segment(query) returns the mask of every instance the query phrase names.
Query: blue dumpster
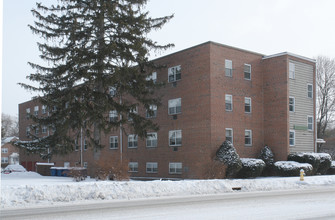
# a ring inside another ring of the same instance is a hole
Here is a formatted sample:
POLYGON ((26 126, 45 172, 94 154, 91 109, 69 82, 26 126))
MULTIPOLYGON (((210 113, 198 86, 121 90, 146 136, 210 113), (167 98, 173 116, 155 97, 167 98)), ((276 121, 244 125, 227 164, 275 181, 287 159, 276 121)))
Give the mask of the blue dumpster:
POLYGON ((69 169, 65 168, 63 169, 62 170, 62 176, 67 177, 68 175, 68 173, 69 169))
POLYGON ((63 172, 62 168, 59 167, 55 170, 57 170, 57 176, 62 176, 62 170, 63 172))
POLYGON ((57 171, 55 167, 51 167, 50 169, 51 173, 51 176, 57 176, 57 171))

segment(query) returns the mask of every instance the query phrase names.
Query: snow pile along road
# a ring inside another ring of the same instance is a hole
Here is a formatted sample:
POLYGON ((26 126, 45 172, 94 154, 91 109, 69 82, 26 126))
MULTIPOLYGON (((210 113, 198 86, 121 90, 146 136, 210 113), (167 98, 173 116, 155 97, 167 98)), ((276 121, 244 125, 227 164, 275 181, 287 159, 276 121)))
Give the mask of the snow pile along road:
POLYGON ((335 176, 315 176, 305 177, 305 181, 299 181, 299 177, 288 177, 284 178, 280 177, 250 179, 220 180, 194 180, 172 181, 97 181, 89 179, 82 182, 74 182, 70 177, 45 177, 33 172, 26 172, 22 173, 1 174, 1 208, 10 208, 29 207, 39 205, 50 205, 58 203, 79 202, 98 200, 133 199, 169 196, 197 195, 206 194, 215 194, 233 192, 232 188, 241 187, 241 191, 255 191, 293 189, 299 189, 322 185, 335 185, 335 176))

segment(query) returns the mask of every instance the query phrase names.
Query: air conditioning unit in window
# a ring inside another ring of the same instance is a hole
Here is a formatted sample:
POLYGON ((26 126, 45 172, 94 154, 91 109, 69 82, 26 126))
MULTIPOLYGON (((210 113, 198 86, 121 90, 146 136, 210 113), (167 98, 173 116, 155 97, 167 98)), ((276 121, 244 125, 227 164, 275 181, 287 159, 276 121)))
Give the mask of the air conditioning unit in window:
POLYGON ((178 151, 178 147, 173 147, 173 151, 178 151))
POLYGON ((172 116, 175 121, 177 119, 177 115, 174 115, 172 116))
POLYGON ((172 87, 176 87, 177 86, 177 82, 176 81, 172 83, 172 87))

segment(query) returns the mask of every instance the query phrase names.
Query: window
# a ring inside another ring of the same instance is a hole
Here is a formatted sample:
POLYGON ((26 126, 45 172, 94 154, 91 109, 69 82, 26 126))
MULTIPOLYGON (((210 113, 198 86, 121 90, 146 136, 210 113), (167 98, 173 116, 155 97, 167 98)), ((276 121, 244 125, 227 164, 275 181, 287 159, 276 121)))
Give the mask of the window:
POLYGON ((69 102, 66 102, 65 105, 65 109, 69 108, 69 102))
POLYGON ((148 81, 152 80, 155 85, 157 78, 157 72, 154 72, 145 79, 148 81))
POLYGON ((128 148, 137 148, 138 144, 137 139, 137 135, 132 134, 128 136, 128 148))
POLYGON ((181 113, 181 98, 176 98, 178 99, 173 99, 168 101, 168 105, 169 115, 172 115, 181 113))
POLYGON ((128 172, 138 172, 138 162, 129 162, 128 166, 129 168, 128 172))
POLYGON ((251 113, 251 98, 245 97, 245 113, 251 113))
POLYGON ((225 60, 225 76, 232 77, 233 70, 232 67, 232 61, 230 60, 225 60))
POLYGON ((289 133, 289 145, 291 146, 295 146, 295 131, 294 130, 290 130, 289 133))
POLYGON ((30 136, 30 127, 26 127, 26 136, 30 136))
POLYGON ((312 131, 313 129, 313 116, 308 116, 307 119, 308 117, 307 122, 307 124, 308 130, 312 131))
POLYGON ((109 95, 113 97, 116 95, 116 88, 111 86, 110 88, 109 86, 109 95))
POLYGON ((244 79, 249 80, 251 80, 251 65, 249 64, 244 64, 244 79))
POLYGON ((232 95, 226 94, 225 97, 225 107, 226 111, 232 111, 233 107, 232 99, 232 95))
POLYGON ((135 107, 129 111, 128 116, 128 121, 133 121, 132 114, 137 114, 138 113, 138 109, 137 106, 135 107))
POLYGON ((168 82, 173 82, 177 81, 181 79, 181 67, 180 65, 178 66, 170 67, 168 70, 168 82))
POLYGON ((42 114, 46 114, 46 106, 44 105, 42 105, 42 114))
POLYGON ((157 114, 157 105, 150 105, 149 108, 150 111, 147 110, 146 113, 146 117, 149 118, 156 118, 157 114))
POLYGON ((83 162, 84 169, 85 168, 89 167, 88 166, 88 162, 83 162))
POLYGON ((182 174, 182 163, 169 163, 169 173, 172 174, 182 174))
POLYGON ((250 130, 245 130, 245 146, 252 146, 252 131, 250 130))
POLYGON ((1 163, 3 164, 7 164, 8 162, 8 157, 1 157, 1 163))
POLYGON ((38 135, 39 133, 39 127, 36 127, 35 130, 35 135, 38 135))
POLYGON ((147 162, 146 165, 146 173, 157 173, 158 171, 158 163, 156 162, 147 162))
POLYGON ((109 121, 112 122, 116 122, 118 119, 118 115, 116 110, 113 110, 109 112, 109 121))
POLYGON ((307 94, 308 98, 313 98, 313 85, 312 84, 308 84, 307 87, 307 94))
POLYGON ((117 149, 118 147, 118 136, 110 136, 110 149, 117 149))
POLYGON ((64 167, 68 167, 66 168, 70 167, 70 162, 64 162, 64 167))
POLYGON ((37 116, 38 115, 39 107, 40 106, 35 106, 34 109, 34 115, 37 116))
POLYGON ((79 146, 77 138, 75 141, 75 151, 78 151, 79 150, 79 146))
POLYGON ((146 141, 146 147, 157 147, 157 133, 155 132, 153 133, 148 133, 148 135, 146 141))
POLYGON ((295 64, 293 63, 289 63, 289 78, 291 79, 295 79, 295 64))
POLYGON ((30 117, 30 108, 27 108, 26 111, 26 118, 29 119, 30 117))
POLYGON ((293 97, 289 97, 289 110, 290 112, 294 112, 295 110, 295 98, 293 97))
POLYGON ((169 146, 181 146, 182 142, 182 131, 180 130, 171 130, 173 131, 169 131, 169 146))
POLYGON ((226 141, 228 141, 232 143, 233 143, 233 129, 231 128, 226 128, 226 141))
POLYGON ((84 141, 84 150, 86 151, 88 148, 86 138, 84 141))
POLYGON ((42 132, 43 134, 47 133, 47 126, 42 126, 42 132))
POLYGON ((2 148, 1 151, 3 153, 8 153, 8 148, 2 148))

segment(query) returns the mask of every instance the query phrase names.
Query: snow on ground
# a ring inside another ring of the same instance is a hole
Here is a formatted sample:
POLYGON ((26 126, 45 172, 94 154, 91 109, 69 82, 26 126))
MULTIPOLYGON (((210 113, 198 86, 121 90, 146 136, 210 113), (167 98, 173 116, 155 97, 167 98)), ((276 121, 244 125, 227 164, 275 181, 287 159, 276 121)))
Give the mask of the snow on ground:
POLYGON ((170 196, 178 196, 195 195, 210 194, 231 193, 235 187, 241 187, 241 191, 263 191, 293 189, 303 189, 315 186, 326 185, 335 185, 335 176, 311 176, 305 177, 305 181, 300 181, 298 177, 273 177, 250 179, 203 180, 164 181, 157 180, 155 181, 96 181, 93 179, 88 179, 82 182, 74 182, 72 178, 68 177, 48 176, 42 176, 33 172, 16 172, 8 174, 1 174, 1 209, 20 208, 58 204, 77 203, 88 202, 96 200, 137 199, 170 196))

